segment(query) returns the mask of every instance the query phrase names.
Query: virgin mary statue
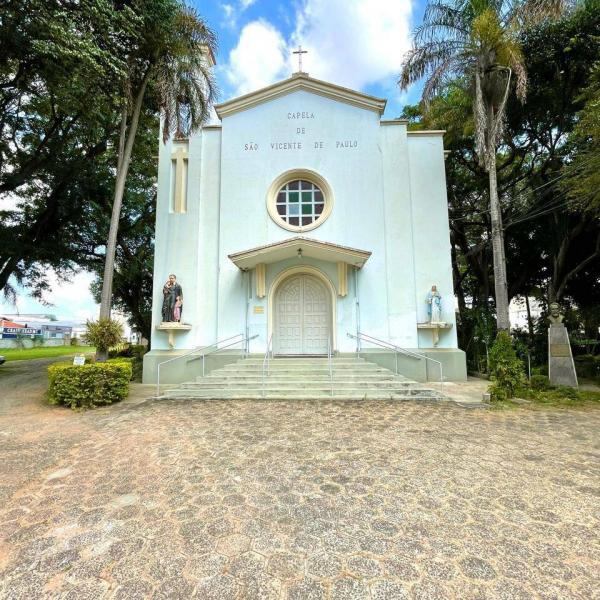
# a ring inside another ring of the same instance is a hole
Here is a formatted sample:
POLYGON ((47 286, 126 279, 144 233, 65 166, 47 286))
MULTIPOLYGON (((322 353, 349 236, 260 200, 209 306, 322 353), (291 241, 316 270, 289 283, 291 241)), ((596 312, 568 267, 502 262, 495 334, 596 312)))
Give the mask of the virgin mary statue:
POLYGON ((432 323, 437 323, 441 322, 441 295, 437 290, 437 286, 433 285, 431 289, 427 295, 428 311, 429 321, 432 323))

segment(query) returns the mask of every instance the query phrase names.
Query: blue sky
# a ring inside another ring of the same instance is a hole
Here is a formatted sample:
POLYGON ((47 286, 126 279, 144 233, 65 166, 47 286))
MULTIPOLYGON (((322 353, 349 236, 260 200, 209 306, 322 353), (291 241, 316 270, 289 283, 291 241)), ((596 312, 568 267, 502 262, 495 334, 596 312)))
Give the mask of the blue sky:
MULTIPOLYGON (((405 103, 414 104, 419 100, 420 85, 401 94, 396 83, 403 55, 410 46, 411 32, 421 21, 426 0, 188 0, 219 36, 216 75, 221 92, 220 102, 291 76, 297 69, 297 59, 291 53, 300 43, 308 52, 303 58, 303 67, 311 76, 388 99, 385 118, 398 117, 405 103)), ((97 317, 98 310, 89 291, 92 275, 81 272, 66 283, 52 277, 53 289, 44 298, 51 306, 44 305, 28 297, 23 290, 15 306, 0 302, 0 314, 15 313, 52 313, 63 319, 83 320, 97 317)))
POLYGON ((222 101, 289 76, 297 67, 297 58, 290 53, 300 44, 309 52, 303 59, 303 69, 315 77, 389 99, 385 118, 397 117, 404 104, 418 101, 418 88, 401 95, 396 83, 403 55, 410 45, 410 33, 421 20, 426 0, 219 0, 215 1, 191 0, 193 5, 218 35, 219 45, 216 74, 221 90, 222 101))

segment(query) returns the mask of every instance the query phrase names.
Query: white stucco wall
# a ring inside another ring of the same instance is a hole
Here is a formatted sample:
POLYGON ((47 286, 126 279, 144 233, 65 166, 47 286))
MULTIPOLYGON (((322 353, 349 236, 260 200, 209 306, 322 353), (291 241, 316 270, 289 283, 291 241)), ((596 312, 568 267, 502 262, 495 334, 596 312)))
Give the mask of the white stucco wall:
MULTIPOLYGON (((427 305, 425 301, 428 291, 434 283, 442 296, 442 320, 452 323, 452 329, 441 333, 438 348, 457 348, 457 341, 451 258, 451 252, 442 136, 438 134, 413 133, 408 136, 413 229, 415 286, 415 302, 418 322, 427 321, 427 305)), ((419 347, 431 347, 431 331, 419 331, 419 347)))
MULTIPOLYGON (((251 343, 251 352, 264 352, 267 343, 268 299, 256 299, 253 274, 244 274, 226 257, 230 254, 300 235, 279 227, 267 214, 266 196, 269 186, 281 173, 291 169, 311 169, 327 180, 335 197, 332 213, 322 225, 302 236, 369 251, 373 254, 358 275, 361 331, 409 348, 431 347, 431 332, 417 333, 416 322, 426 320, 425 296, 432 283, 436 283, 443 296, 443 316, 454 328, 441 334, 439 347, 456 348, 456 338, 442 139, 441 135, 407 135, 405 123, 380 124, 379 113, 301 90, 224 117, 221 128, 208 128, 190 138, 187 213, 174 215, 170 210, 172 142, 160 146, 153 323, 159 325, 163 284, 169 272, 175 272, 184 290, 184 321, 193 325, 192 331, 176 335, 176 349, 191 348, 247 331, 259 337, 251 343), (302 144, 291 149, 272 148, 271 143, 302 144), (291 114, 306 113, 315 118, 291 119, 291 114), (350 142, 350 147, 338 147, 338 143, 350 142), (254 306, 263 306, 263 312, 254 312, 254 306)), ((356 343, 345 335, 357 329, 354 274, 348 269, 348 297, 336 297, 336 325, 337 351, 353 351, 356 343)), ((336 264, 304 258, 305 262, 322 270, 337 290, 336 264)), ((282 270, 299 263, 295 260, 267 265, 267 289, 282 270)), ((167 334, 153 331, 153 349, 167 349, 167 334)))

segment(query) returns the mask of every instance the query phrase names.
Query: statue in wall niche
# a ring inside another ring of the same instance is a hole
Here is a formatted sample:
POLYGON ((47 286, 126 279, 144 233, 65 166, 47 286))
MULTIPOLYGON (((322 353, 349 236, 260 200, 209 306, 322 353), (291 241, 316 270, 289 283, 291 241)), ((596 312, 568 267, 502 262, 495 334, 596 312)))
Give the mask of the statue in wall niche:
POLYGON ((428 315, 430 323, 437 323, 441 322, 441 296, 438 290, 436 285, 432 285, 431 290, 427 293, 428 315))
POLYGON ((181 318, 183 305, 183 294, 181 285, 178 283, 174 274, 170 274, 167 281, 163 287, 162 323, 173 322, 181 322, 181 318))
POLYGON ((548 318, 551 324, 551 325, 555 325, 562 324, 564 317, 561 313, 559 304, 555 302, 551 302, 549 306, 549 316, 548 318))

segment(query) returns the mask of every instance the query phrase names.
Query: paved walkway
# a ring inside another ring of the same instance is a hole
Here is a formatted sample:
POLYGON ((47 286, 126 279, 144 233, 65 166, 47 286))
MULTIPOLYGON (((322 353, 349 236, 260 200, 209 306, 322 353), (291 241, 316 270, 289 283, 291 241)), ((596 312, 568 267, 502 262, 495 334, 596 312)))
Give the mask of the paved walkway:
POLYGON ((417 405, 411 403, 138 401, 82 413, 41 405, 30 398, 41 391, 43 377, 17 397, 6 383, 13 375, 0 374, 0 598, 90 598, 311 599, 492 598, 599 598, 600 410, 511 411, 465 410, 449 404, 417 405))

